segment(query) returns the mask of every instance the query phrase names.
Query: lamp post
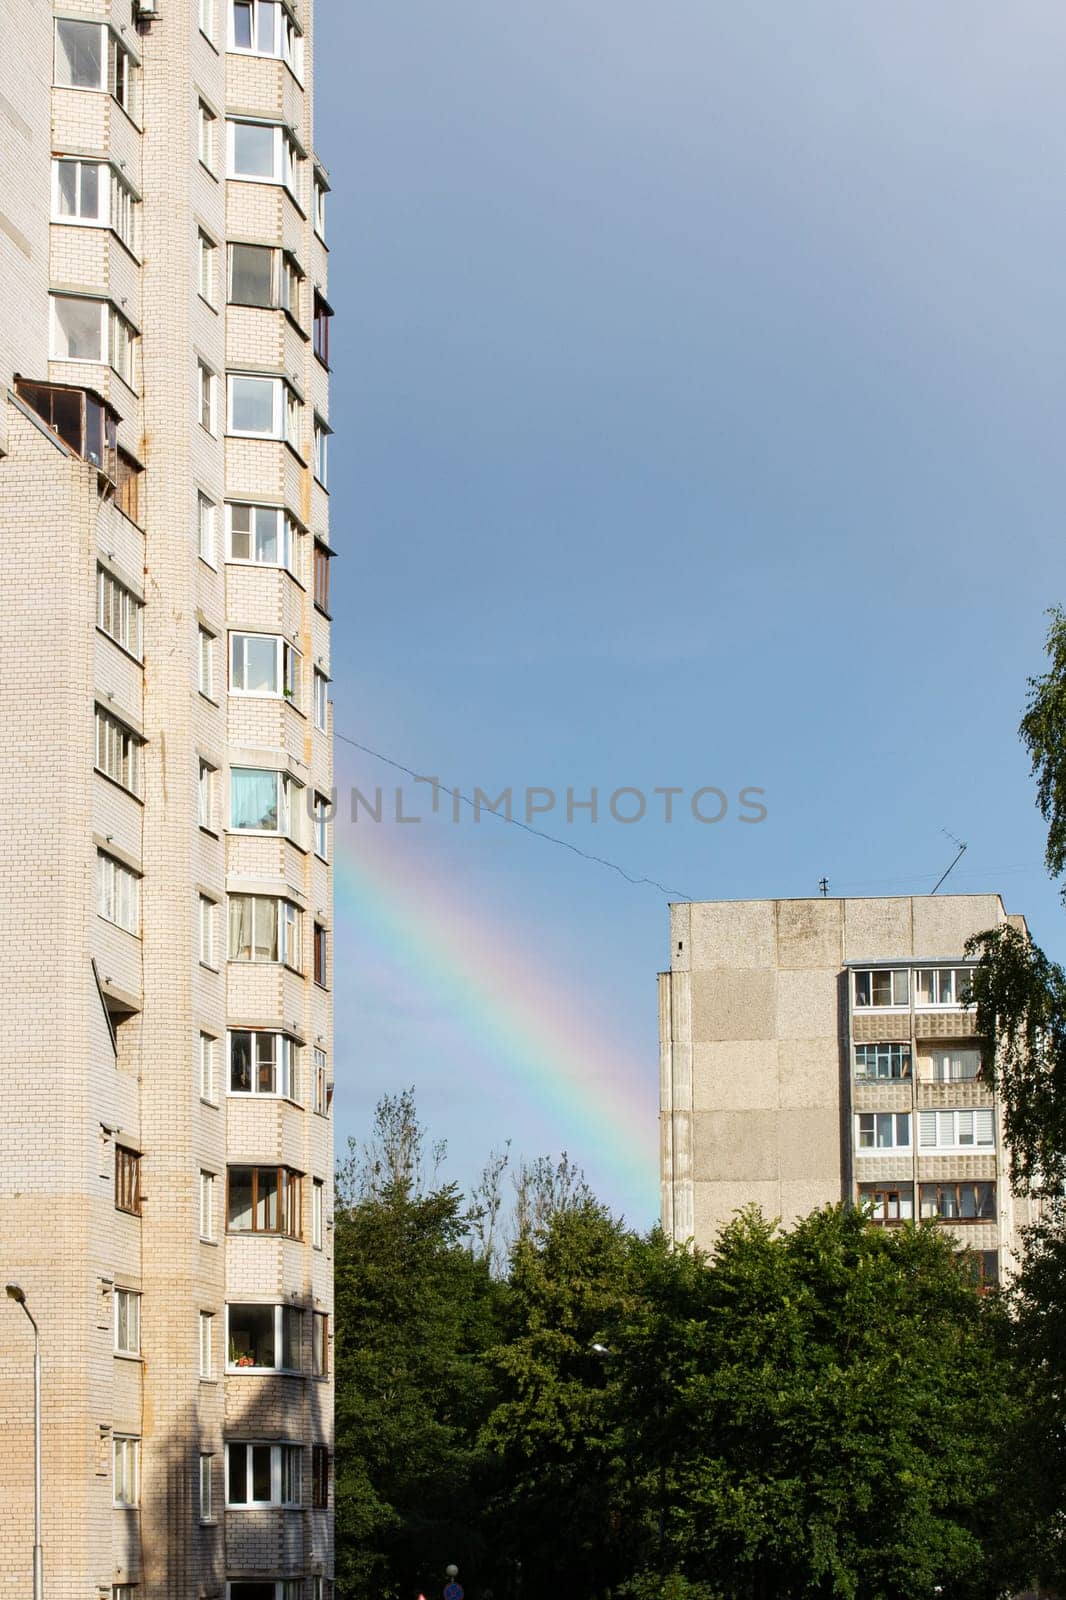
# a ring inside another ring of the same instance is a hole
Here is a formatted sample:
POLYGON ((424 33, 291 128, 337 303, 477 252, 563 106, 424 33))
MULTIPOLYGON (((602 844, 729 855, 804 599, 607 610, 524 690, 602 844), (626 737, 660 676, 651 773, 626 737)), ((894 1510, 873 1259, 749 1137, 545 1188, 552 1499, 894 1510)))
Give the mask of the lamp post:
POLYGON ((41 1534, 42 1510, 42 1484, 41 1389, 41 1373, 40 1342, 38 1325, 27 1305, 25 1292, 18 1283, 10 1282, 6 1284, 6 1295, 22 1307, 30 1322, 34 1333, 34 1535, 33 1558, 33 1600, 43 1600, 43 1568, 41 1534))

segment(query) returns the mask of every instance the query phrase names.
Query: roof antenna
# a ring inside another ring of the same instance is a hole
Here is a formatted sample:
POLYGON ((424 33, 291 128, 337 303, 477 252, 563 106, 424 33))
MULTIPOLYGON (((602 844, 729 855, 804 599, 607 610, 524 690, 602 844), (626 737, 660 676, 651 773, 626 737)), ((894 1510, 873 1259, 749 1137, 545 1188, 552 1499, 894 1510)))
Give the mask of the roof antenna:
POLYGON ((966 843, 959 840, 945 828, 941 828, 941 832, 958 847, 957 853, 949 865, 930 892, 931 895, 935 895, 968 847, 966 843))
POLYGON ((829 889, 829 881, 824 875, 819 881, 818 886, 820 890, 822 897, 827 897, 829 889))

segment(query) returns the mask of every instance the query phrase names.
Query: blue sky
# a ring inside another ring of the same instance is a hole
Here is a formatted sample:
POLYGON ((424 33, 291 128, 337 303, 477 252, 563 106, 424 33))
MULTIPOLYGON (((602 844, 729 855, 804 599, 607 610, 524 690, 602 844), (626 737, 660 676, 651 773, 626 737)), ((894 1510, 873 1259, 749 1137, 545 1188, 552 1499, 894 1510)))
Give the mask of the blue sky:
MULTIPOLYGON (((1056 3, 896 0, 891 4, 598 0, 384 0, 318 7, 317 148, 329 167, 333 359, 336 729, 409 766, 465 788, 593 787, 765 788, 768 818, 758 826, 656 820, 542 821, 575 844, 700 898, 810 894, 825 873, 835 893, 927 891, 954 854, 943 828, 969 842, 953 886, 999 890, 1054 955, 1066 956, 1065 917, 1041 870, 1042 832, 1016 731, 1028 673, 1040 670, 1045 607, 1062 599, 1066 118, 1061 114, 1066 12, 1056 3)), ((511 963, 558 987, 561 1014, 620 1044, 617 1095, 657 1116, 656 971, 669 962, 665 897, 503 825, 428 819, 376 841, 341 821, 339 853, 382 855, 482 927, 511 963)), ((506 1138, 527 1155, 566 1147, 608 1202, 642 1225, 657 1211, 655 1159, 642 1181, 606 1155, 582 1105, 548 1104, 499 1038, 484 1038, 445 976, 426 971, 368 904, 338 902, 338 1135, 362 1134, 378 1094, 413 1082, 431 1133, 446 1138, 461 1182, 506 1138)), ((398 774, 338 745, 340 784, 393 784, 398 774)))

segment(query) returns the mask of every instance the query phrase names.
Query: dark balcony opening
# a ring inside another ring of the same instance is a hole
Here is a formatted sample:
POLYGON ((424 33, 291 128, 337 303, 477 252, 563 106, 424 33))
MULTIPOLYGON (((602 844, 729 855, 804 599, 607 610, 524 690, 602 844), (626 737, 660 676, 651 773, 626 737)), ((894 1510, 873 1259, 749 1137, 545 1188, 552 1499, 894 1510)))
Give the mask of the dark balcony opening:
POLYGON ((15 377, 15 389, 19 397, 34 410, 75 454, 92 464, 114 484, 119 480, 117 437, 118 413, 94 391, 74 386, 35 382, 15 377))

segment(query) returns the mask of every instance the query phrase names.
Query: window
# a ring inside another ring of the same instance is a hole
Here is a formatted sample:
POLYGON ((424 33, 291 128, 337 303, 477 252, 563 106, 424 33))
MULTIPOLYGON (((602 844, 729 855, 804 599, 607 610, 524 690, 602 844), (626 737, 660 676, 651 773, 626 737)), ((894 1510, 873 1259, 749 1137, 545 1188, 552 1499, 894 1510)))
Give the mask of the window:
POLYGON ((206 1453, 199 1456, 199 1518, 202 1523, 210 1523, 213 1519, 213 1502, 212 1489, 213 1455, 206 1453))
POLYGON ((140 202, 113 168, 110 173, 110 226, 130 252, 136 252, 138 241, 139 211, 140 202))
POLYGON ((199 905, 199 958, 201 963, 210 968, 216 967, 216 902, 201 893, 198 897, 199 905))
POLYGON ((920 1184, 920 1210, 922 1218, 963 1221, 996 1221, 996 1202, 995 1183, 988 1181, 961 1181, 920 1184))
POLYGON ((316 357, 328 368, 329 364, 329 328, 332 311, 328 303, 316 288, 314 295, 313 312, 313 346, 316 357))
POLYGON ((287 129, 278 124, 229 119, 227 123, 229 147, 228 175, 231 179, 284 184, 294 194, 298 181, 298 154, 294 140, 287 129))
POLYGON ((140 754, 141 740, 130 728, 98 705, 95 712, 96 748, 95 768, 135 795, 139 795, 140 783, 140 754))
POLYGON ((52 220, 58 222, 76 222, 91 225, 107 225, 109 192, 107 177, 108 169, 103 162, 60 157, 52 161, 52 220))
POLYGON ((51 312, 51 359, 102 363, 107 359, 108 339, 108 303, 100 299, 54 294, 50 296, 51 312))
POLYGON ((55 19, 55 66, 54 81, 57 86, 109 92, 123 108, 132 113, 134 65, 131 57, 112 34, 105 23, 55 19))
POLYGON ((201 1240, 214 1241, 214 1194, 215 1174, 201 1170, 200 1175, 200 1212, 199 1223, 201 1240))
POLYGON ((140 878, 138 874, 106 852, 97 851, 97 882, 98 894, 97 907, 99 916, 132 934, 140 935, 140 900, 139 896, 140 878))
POLYGON ((974 1080, 979 1076, 981 1064, 981 1051, 975 1048, 935 1049, 931 1051, 934 1082, 950 1082, 974 1080))
POLYGON ((214 1037, 201 1031, 199 1038, 200 1098, 210 1103, 215 1102, 215 1053, 216 1041, 214 1037))
POLYGON ((886 1043, 857 1045, 855 1049, 855 1077, 860 1080, 897 1080, 908 1079, 911 1075, 910 1048, 905 1044, 886 1043))
POLYGON ((952 968, 920 969, 915 972, 915 1003, 917 1008, 936 1008, 961 1005, 961 995, 968 991, 972 981, 972 969, 967 967, 952 968))
POLYGON ((328 1375, 329 1360, 328 1339, 328 1317, 325 1313, 312 1312, 312 1375, 324 1377, 328 1375))
POLYGON ((126 1147, 116 1146, 115 1155, 115 1208, 134 1215, 139 1215, 141 1207, 140 1196, 140 1154, 126 1147))
POLYGON ((313 703, 315 727, 321 731, 327 731, 328 725, 328 687, 329 679, 325 674, 315 667, 313 675, 313 703))
POLYGON ((322 860, 328 860, 329 816, 332 802, 326 797, 316 794, 314 798, 313 825, 314 851, 322 860))
POLYGON ((242 1030, 236 1030, 229 1033, 230 1074, 228 1091, 232 1094, 253 1094, 297 1099, 297 1048, 293 1039, 281 1033, 242 1030))
POLYGON ((274 57, 284 60, 299 77, 302 69, 302 41, 289 8, 276 0, 231 0, 230 15, 231 19, 230 50, 274 57))
POLYGON ((214 1313, 200 1311, 199 1316, 199 1377, 210 1380, 214 1374, 213 1351, 213 1335, 214 1313))
POLYGON ((101 565, 97 569, 97 626, 127 652, 140 661, 142 654, 142 602, 101 565))
POLYGON ((216 506, 203 492, 199 492, 197 498, 198 550, 200 558, 213 567, 215 563, 215 528, 216 506))
POLYGON ((329 1101, 327 1078, 327 1056, 323 1049, 315 1047, 313 1055, 313 1110, 320 1115, 326 1115, 328 1111, 329 1101))
POLYGON ((140 1312, 141 1296, 139 1292, 126 1289, 116 1288, 114 1294, 114 1346, 116 1353, 136 1356, 140 1354, 140 1312))
POLYGON ((229 1442, 226 1446, 227 1484, 227 1505, 231 1507, 275 1506, 296 1506, 300 1504, 302 1491, 302 1448, 288 1444, 260 1444, 229 1442))
POLYGON ((200 100, 198 104, 198 149, 199 161, 210 172, 214 165, 214 126, 217 119, 215 114, 204 101, 200 100))
POLYGON ((881 1007, 899 1007, 909 1005, 909 972, 905 970, 875 970, 854 972, 854 1003, 856 1008, 881 1007))
POLYGON ((230 825, 233 830, 279 833, 299 843, 302 786, 287 774, 271 769, 232 768, 230 775, 231 813, 230 825))
POLYGON ((136 1507, 139 1499, 139 1458, 140 1438, 117 1434, 113 1438, 113 1501, 115 1506, 136 1507))
POLYGON ((210 305, 215 304, 216 244, 201 228, 198 232, 198 290, 201 297, 210 305))
POLYGON ((198 820, 200 828, 213 833, 216 828, 216 786, 217 782, 216 771, 207 760, 201 757, 199 761, 198 786, 198 820))
POLYGON ((313 447, 313 468, 315 477, 324 489, 328 486, 328 437, 331 430, 322 419, 316 416, 314 422, 313 447))
POLYGON ((303 1310, 294 1306, 261 1304, 232 1304, 227 1309, 227 1369, 232 1370, 267 1370, 297 1372, 302 1371, 303 1310))
POLYGON ((321 240, 325 241, 326 233, 325 224, 326 196, 328 188, 324 176, 317 170, 314 175, 313 186, 313 224, 315 232, 321 240))
POLYGON ((288 641, 280 636, 232 633, 230 637, 230 693, 295 698, 298 654, 288 641))
POLYGON ((313 977, 315 983, 323 988, 327 988, 327 932, 324 926, 316 922, 314 928, 313 977))
POLYGON ((329 611, 330 565, 330 551, 317 539, 314 544, 314 605, 328 615, 329 611))
POLYGON ((910 1148, 910 1113, 871 1112, 857 1114, 858 1146, 861 1151, 910 1148))
POLYGON ((283 1235, 294 1238, 300 1238, 301 1175, 284 1166, 250 1167, 231 1166, 228 1170, 228 1200, 227 1225, 231 1232, 257 1232, 283 1235))
POLYGON ((230 274, 229 299, 231 303, 253 307, 272 308, 276 305, 275 270, 278 252, 267 246, 234 243, 230 247, 230 274))
POLYGON ((228 378, 228 431, 235 436, 286 441, 296 447, 299 442, 299 402, 294 392, 281 377, 230 374, 228 378))
POLYGON ((272 897, 251 895, 229 895, 229 960, 279 962, 299 971, 301 957, 301 911, 289 901, 272 897))
POLYGON ((213 672, 214 636, 201 625, 198 630, 198 688, 200 693, 208 698, 213 698, 213 672))
POLYGON ((873 1184, 860 1184, 859 1189, 859 1202, 869 1208, 871 1221, 880 1224, 890 1223, 914 1219, 912 1185, 889 1187, 873 1184))
POLYGON ((229 532, 229 557, 230 561, 282 566, 291 571, 292 559, 292 522, 280 508, 247 504, 232 504, 226 507, 229 532))
POLYGON ((203 361, 198 359, 198 419, 202 427, 212 435, 216 434, 216 394, 217 384, 216 375, 203 361))
POLYGON ((967 1251, 961 1253, 958 1258, 960 1272, 965 1282, 982 1294, 999 1282, 997 1250, 967 1251))
POLYGON ((137 334, 130 324, 112 306, 110 310, 110 342, 109 355, 110 365, 129 387, 135 387, 135 353, 137 334))
POLYGON ((950 1110, 919 1110, 918 1117, 919 1150, 947 1150, 994 1149, 994 1112, 992 1108, 950 1110))
POLYGON ((296 323, 300 323, 300 287, 303 276, 295 259, 289 252, 283 252, 281 263, 281 307, 296 323))
POLYGON ((120 512, 139 527, 143 525, 141 519, 140 481, 143 469, 127 452, 119 449, 116 454, 116 466, 117 474, 115 503, 120 512))
POLYGON ((327 1509, 329 1502, 329 1451, 326 1445, 312 1445, 312 1509, 327 1509))
POLYGON ((314 1179, 312 1187, 312 1246, 316 1249, 323 1249, 323 1219, 324 1185, 322 1180, 314 1179))

